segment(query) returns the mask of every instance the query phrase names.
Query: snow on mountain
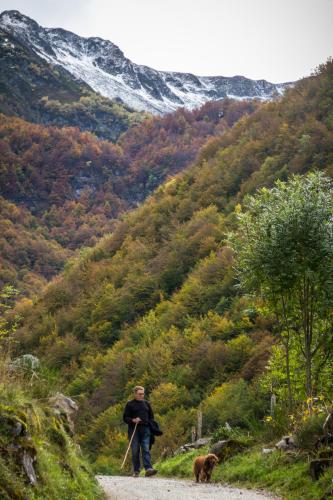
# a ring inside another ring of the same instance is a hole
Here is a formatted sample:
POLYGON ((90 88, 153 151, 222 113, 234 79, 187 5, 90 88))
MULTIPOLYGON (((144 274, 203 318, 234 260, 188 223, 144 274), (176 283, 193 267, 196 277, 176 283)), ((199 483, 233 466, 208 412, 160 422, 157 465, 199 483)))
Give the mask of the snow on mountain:
POLYGON ((37 22, 15 10, 3 11, 0 17, 0 28, 14 36, 23 44, 50 63, 62 66, 76 78, 84 81, 95 91, 111 99, 120 99, 126 104, 137 110, 144 110, 157 114, 162 114, 176 109, 183 106, 189 109, 195 108, 210 100, 217 100, 227 96, 239 99, 253 98, 270 99, 283 93, 286 87, 292 83, 273 84, 264 80, 252 80, 242 76, 227 77, 217 76, 198 76, 188 73, 158 71, 146 66, 136 64, 130 61, 117 46, 110 41, 95 37, 84 38, 60 28, 43 28, 37 22))

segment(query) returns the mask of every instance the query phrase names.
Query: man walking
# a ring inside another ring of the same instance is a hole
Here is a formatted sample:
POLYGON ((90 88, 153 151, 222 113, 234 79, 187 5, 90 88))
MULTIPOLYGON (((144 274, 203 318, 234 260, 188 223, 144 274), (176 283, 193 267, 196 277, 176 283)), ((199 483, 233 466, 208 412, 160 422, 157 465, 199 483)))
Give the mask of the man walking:
POLYGON ((140 447, 141 450, 143 465, 146 471, 145 476, 151 476, 157 473, 157 470, 153 469, 151 462, 150 449, 151 431, 149 422, 154 419, 153 411, 149 402, 144 399, 145 394, 143 386, 136 386, 134 389, 134 399, 127 402, 124 411, 123 418, 124 422, 128 424, 128 438, 131 439, 134 431, 135 431, 131 444, 132 458, 133 467, 134 471, 133 476, 138 478, 140 471, 140 447))

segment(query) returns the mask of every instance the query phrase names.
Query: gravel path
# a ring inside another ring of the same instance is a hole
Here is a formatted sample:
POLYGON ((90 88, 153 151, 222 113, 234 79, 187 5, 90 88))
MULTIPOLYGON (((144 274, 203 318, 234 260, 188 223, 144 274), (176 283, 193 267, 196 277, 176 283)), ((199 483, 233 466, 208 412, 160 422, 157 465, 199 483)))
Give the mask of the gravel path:
POLYGON ((109 500, 212 500, 260 500, 278 498, 253 490, 241 489, 215 484, 207 484, 201 483, 197 484, 193 481, 162 478, 148 478, 142 477, 136 478, 121 476, 97 476, 97 480, 103 488, 109 500))

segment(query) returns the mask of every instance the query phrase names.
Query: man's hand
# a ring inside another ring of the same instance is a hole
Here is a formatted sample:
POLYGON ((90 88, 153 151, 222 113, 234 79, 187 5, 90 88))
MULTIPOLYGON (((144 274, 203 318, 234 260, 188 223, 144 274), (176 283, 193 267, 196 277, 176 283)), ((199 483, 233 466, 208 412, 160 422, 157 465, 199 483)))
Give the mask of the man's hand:
POLYGON ((136 424, 140 422, 141 420, 141 418, 137 417, 133 419, 132 418, 132 422, 136 424))

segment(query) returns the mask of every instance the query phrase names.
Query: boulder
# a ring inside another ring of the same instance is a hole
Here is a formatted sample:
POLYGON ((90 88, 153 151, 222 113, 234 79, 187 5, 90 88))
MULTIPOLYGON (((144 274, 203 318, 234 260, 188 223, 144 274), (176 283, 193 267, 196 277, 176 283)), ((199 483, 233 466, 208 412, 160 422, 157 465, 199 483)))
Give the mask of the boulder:
POLYGON ((275 444, 275 447, 280 450, 287 451, 292 451, 296 449, 297 448, 293 437, 291 436, 284 436, 279 442, 275 444))
POLYGON ((212 453, 218 456, 220 462, 225 460, 238 453, 241 452, 248 447, 248 444, 242 442, 235 439, 227 439, 225 440, 221 440, 213 444, 210 449, 209 453, 212 453))
POLYGON ((202 447, 206 446, 211 443, 211 438, 201 438, 192 443, 192 447, 195 449, 198 449, 202 447))
POLYGON ((192 443, 187 443, 181 446, 175 453, 175 455, 181 454, 194 449, 198 449, 205 446, 209 445, 211 441, 211 438, 207 437, 208 438, 201 438, 192 443))
POLYGON ((49 398, 49 403, 51 408, 56 416, 62 419, 65 425, 65 429, 72 435, 74 434, 74 426, 73 415, 78 411, 78 407, 77 403, 70 398, 58 392, 55 396, 49 398))
POLYGON ((269 454, 274 452, 276 450, 273 448, 262 448, 262 453, 265 454, 269 454))
POLYGON ((40 363, 39 359, 35 356, 31 354, 24 354, 14 359, 9 365, 9 370, 12 372, 19 372, 25 374, 29 376, 36 376, 40 368, 40 363))

